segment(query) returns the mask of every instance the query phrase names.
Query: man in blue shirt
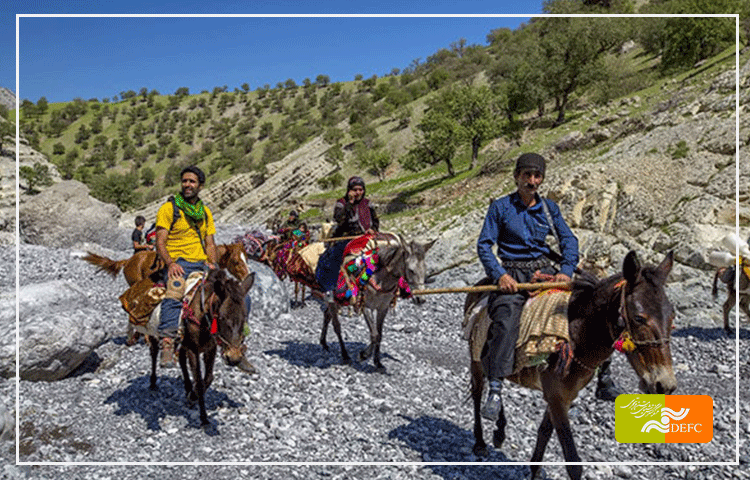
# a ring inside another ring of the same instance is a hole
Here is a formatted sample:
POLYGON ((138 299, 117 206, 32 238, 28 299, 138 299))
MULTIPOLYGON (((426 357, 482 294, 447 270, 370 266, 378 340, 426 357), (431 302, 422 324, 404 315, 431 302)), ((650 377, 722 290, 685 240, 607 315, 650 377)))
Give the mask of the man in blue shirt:
POLYGON ((545 177, 546 161, 540 154, 524 153, 517 160, 513 176, 518 190, 491 203, 477 243, 478 255, 488 277, 499 287, 499 292, 490 293, 488 311, 492 321, 482 355, 483 369, 489 380, 489 395, 481 411, 483 417, 497 421, 502 410, 501 390, 503 378, 513 373, 516 340, 518 336, 521 311, 529 294, 517 290, 517 284, 529 282, 536 271, 554 276, 554 281, 570 281, 579 260, 578 241, 564 220, 556 203, 539 197, 538 190, 545 177), (558 271, 547 257, 551 250, 546 242, 547 235, 556 233, 562 257, 558 271), (497 244, 497 258, 491 249, 497 244))

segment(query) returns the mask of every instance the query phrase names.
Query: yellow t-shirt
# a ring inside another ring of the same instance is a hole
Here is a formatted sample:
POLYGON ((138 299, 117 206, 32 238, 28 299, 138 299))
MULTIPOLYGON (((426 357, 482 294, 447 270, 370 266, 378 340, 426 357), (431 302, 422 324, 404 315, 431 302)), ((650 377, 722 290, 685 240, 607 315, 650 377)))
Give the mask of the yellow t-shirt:
MULTIPOLYGON (((169 254, 174 261, 180 258, 192 262, 207 261, 207 256, 202 246, 196 230, 186 221, 184 212, 179 211, 180 217, 169 232, 173 217, 173 209, 172 202, 167 202, 158 209, 156 220, 156 226, 164 228, 169 231, 167 238, 166 247, 169 254)), ((214 235, 216 233, 212 215, 208 207, 204 205, 205 219, 200 226, 201 237, 205 240, 208 235, 214 235)))

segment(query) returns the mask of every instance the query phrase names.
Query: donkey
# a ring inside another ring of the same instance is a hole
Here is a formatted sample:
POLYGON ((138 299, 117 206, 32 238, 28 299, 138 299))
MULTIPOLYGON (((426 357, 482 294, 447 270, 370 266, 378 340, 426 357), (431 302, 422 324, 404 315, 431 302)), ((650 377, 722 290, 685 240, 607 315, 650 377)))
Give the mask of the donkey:
MULTIPOLYGON (((201 425, 205 426, 209 425, 205 404, 205 393, 213 379, 213 369, 218 346, 222 347, 222 356, 227 364, 234 366, 238 365, 244 357, 244 327, 247 315, 244 297, 254 283, 255 273, 248 275, 240 282, 228 277, 223 270, 213 270, 196 286, 196 290, 189 301, 184 329, 184 337, 179 347, 178 356, 188 401, 193 403, 197 400, 199 404, 201 425), (206 373, 201 375, 200 358, 202 354, 206 373), (192 374, 192 382, 188 370, 188 360, 192 374)), ((159 343, 152 331, 148 331, 151 359, 150 389, 157 390, 156 366, 159 349, 159 343)))
MULTIPOLYGON (((678 387, 673 368, 669 342, 674 316, 674 310, 664 291, 665 282, 673 264, 673 253, 669 252, 659 266, 641 266, 634 251, 630 251, 624 259, 623 272, 599 281, 592 275, 584 275, 576 280, 568 306, 569 333, 572 358, 561 353, 552 353, 546 365, 525 368, 508 379, 522 386, 542 391, 547 405, 537 436, 536 444, 531 461, 541 462, 547 444, 554 429, 561 444, 566 462, 581 462, 574 441, 568 414, 569 408, 581 389, 592 379, 596 370, 613 352, 616 341, 627 336, 631 338, 635 348, 626 353, 629 362, 640 379, 640 387, 645 393, 670 394, 678 387)), ((478 456, 486 456, 488 452, 483 438, 480 409, 484 378, 481 361, 472 354, 471 369, 471 380, 474 409, 474 453, 478 456)), ((505 439, 505 413, 501 411, 493 437, 493 445, 500 449, 505 439)), ((566 470, 571 478, 577 480, 581 478, 583 468, 579 465, 567 465, 566 470)), ((539 465, 531 465, 532 479, 538 473, 539 465)), ((476 352, 473 333, 469 342, 471 352, 476 352)), ((466 302, 465 315, 473 306, 473 302, 466 302)))
POLYGON ((748 304, 750 303, 750 280, 745 269, 745 265, 740 265, 739 269, 735 268, 735 275, 732 275, 730 281, 725 281, 722 274, 727 270, 719 269, 715 274, 712 287, 712 295, 715 299, 718 294, 717 280, 720 280, 727 285, 727 297, 722 307, 724 324, 724 330, 729 334, 733 333, 729 325, 729 315, 736 302, 735 277, 737 270, 740 270, 739 285, 739 306, 750 320, 750 309, 748 304))
MULTIPOLYGON (((408 242, 400 235, 388 233, 378 233, 375 237, 378 247, 379 267, 372 276, 378 288, 369 283, 359 295, 364 295, 362 312, 370 332, 370 343, 358 356, 358 361, 364 361, 372 355, 374 364, 378 372, 386 372, 380 360, 380 350, 384 320, 389 309, 399 293, 399 279, 404 277, 412 289, 423 289, 426 271, 425 255, 435 242, 421 243, 413 240, 408 242)), ((341 332, 341 327, 338 315, 338 304, 334 301, 328 301, 324 316, 323 326, 319 342, 323 348, 328 350, 326 339, 328 326, 331 322, 339 342, 343 362, 350 363, 351 359, 345 347, 341 332)))

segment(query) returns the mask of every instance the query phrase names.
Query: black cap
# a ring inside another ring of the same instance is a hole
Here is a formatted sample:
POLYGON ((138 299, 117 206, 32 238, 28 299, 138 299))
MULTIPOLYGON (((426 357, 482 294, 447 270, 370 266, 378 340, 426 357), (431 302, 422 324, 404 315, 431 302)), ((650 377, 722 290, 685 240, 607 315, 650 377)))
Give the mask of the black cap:
POLYGON ((527 169, 531 169, 538 170, 544 176, 546 167, 546 163, 545 159, 541 155, 534 153, 525 153, 517 158, 514 174, 515 176, 522 170, 527 169))
POLYGON ((183 168, 183 169, 180 174, 180 179, 185 174, 183 173, 189 172, 195 174, 197 177, 200 185, 203 185, 205 182, 205 175, 201 169, 200 169, 196 166, 190 166, 183 168))

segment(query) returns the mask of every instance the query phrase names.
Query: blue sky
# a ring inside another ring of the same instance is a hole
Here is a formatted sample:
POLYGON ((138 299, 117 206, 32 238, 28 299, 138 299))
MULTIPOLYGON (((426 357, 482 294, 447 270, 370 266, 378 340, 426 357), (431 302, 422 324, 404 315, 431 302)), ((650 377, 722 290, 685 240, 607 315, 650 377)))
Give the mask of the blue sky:
MULTIPOLYGON (((20 13, 175 14, 480 14, 516 14, 524 17, 418 18, 294 18, 206 18, 113 18, 20 17, 18 97, 36 102, 43 95, 51 102, 69 101, 75 98, 110 98, 125 90, 154 89, 169 95, 180 87, 188 87, 192 94, 226 84, 230 91, 246 82, 254 89, 265 84, 273 86, 290 78, 300 85, 305 77, 314 80, 318 74, 328 75, 332 81, 349 81, 357 74, 381 76, 395 68, 404 69, 416 58, 424 59, 462 37, 470 44, 486 45, 486 36, 492 29, 502 27, 515 28, 542 9, 541 0, 532 2, 510 1, 495 4, 471 0, 459 3, 438 0, 405 2, 387 1, 374 2, 296 1, 215 2, 208 7, 205 2, 128 2, 125 7, 115 7, 121 2, 69 1, 6 1, 0 9, 0 18, 9 28, 1 29, 0 52, 15 52, 15 15, 20 13)), ((0 60, 0 85, 15 91, 15 56, 3 56, 0 60)))

